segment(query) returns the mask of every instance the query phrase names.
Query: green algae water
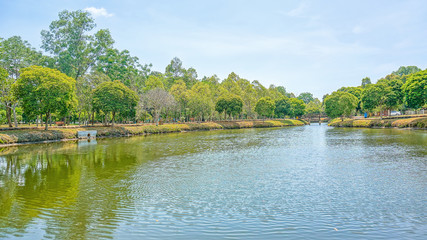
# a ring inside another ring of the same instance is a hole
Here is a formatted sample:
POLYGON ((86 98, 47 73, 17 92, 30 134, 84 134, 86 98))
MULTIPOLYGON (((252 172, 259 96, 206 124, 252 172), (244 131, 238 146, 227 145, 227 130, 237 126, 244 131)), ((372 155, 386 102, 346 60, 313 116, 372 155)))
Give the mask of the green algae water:
POLYGON ((395 129, 342 129, 316 125, 301 127, 194 132, 137 137, 102 139, 91 141, 28 145, 0 149, 0 238, 13 239, 283 239, 426 239, 427 232, 427 132, 395 129))

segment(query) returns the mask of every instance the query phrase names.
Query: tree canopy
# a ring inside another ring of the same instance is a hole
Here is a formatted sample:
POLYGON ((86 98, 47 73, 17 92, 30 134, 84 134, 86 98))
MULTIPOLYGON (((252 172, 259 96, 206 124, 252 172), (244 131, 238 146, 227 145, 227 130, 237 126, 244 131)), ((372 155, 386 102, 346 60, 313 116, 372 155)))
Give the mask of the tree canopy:
POLYGON ((404 96, 404 100, 407 106, 411 108, 418 108, 425 107, 427 103, 427 70, 424 70, 411 75, 410 75, 405 83, 402 87, 402 91, 404 96))
POLYGON ((264 97, 260 99, 259 99, 257 103, 256 102, 255 110, 260 116, 267 117, 272 117, 274 113, 275 108, 275 104, 273 100, 269 97, 264 97))
POLYGON ((41 114, 45 114, 46 118, 46 124, 45 129, 48 130, 48 120, 53 113, 57 113, 64 116, 74 108, 77 102, 76 98, 75 87, 76 83, 75 80, 56 70, 45 67, 36 66, 32 66, 21 70, 21 75, 15 84, 14 89, 16 95, 21 101, 24 112, 28 115, 41 114))
POLYGON ((325 106, 325 111, 327 115, 331 118, 341 117, 342 119, 346 116, 350 116, 351 114, 355 109, 357 105, 358 100, 357 99, 354 95, 346 92, 338 91, 333 92, 333 93, 326 97, 324 102, 325 106))
POLYGON ((114 123, 116 112, 125 117, 133 117, 135 114, 135 108, 137 104, 138 100, 136 93, 127 87, 122 83, 117 80, 112 82, 104 82, 99 85, 93 92, 93 101, 92 103, 95 110, 101 111, 105 114, 112 113, 112 126, 114 123))

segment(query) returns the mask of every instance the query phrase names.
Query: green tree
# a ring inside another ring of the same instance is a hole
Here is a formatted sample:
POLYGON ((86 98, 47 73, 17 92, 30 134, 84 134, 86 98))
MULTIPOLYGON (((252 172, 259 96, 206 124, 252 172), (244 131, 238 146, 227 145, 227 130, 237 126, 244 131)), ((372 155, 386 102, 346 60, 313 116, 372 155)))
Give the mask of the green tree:
POLYGON ((258 114, 259 115, 265 117, 272 117, 274 113, 275 108, 275 104, 273 100, 269 97, 266 97, 259 99, 257 103, 256 102, 255 110, 258 114))
POLYGON ((105 54, 99 56, 97 61, 96 70, 105 74, 111 79, 115 80, 119 80, 135 92, 142 93, 144 83, 150 72, 151 65, 143 65, 139 63, 139 59, 137 57, 131 56, 129 51, 127 50, 120 51, 113 48, 111 48, 106 50, 105 54))
POLYGON ((377 84, 381 84, 379 85, 384 88, 385 92, 384 101, 385 108, 390 110, 397 107, 403 103, 403 96, 402 87, 403 83, 398 75, 392 74, 391 74, 377 81, 377 84))
POLYGON ((356 111, 360 111, 361 109, 361 97, 363 90, 363 88, 359 87, 343 87, 337 90, 338 91, 347 92, 354 95, 358 100, 358 104, 356 108, 356 111))
POLYGON ((405 104, 410 108, 415 108, 415 109, 423 107, 427 104, 427 70, 425 70, 409 75, 407 81, 403 84, 402 89, 405 104))
POLYGON ((345 116, 350 116, 355 109, 357 105, 358 100, 357 99, 354 95, 349 93, 340 91, 336 91, 326 97, 324 101, 325 109, 326 114, 331 118, 341 117, 342 122, 345 116))
POLYGON ((90 34, 96 26, 94 20, 89 13, 81 10, 75 11, 69 11, 65 10, 59 13, 59 20, 54 21, 50 24, 49 29, 41 31, 42 39, 42 49, 53 55, 60 71, 75 79, 85 74, 91 67, 95 66, 97 59, 106 52, 107 49, 111 48, 114 42, 110 34, 109 30, 101 29, 91 36, 90 34))
POLYGON ((310 117, 312 117, 316 115, 319 117, 319 121, 320 119, 320 115, 322 114, 323 110, 322 104, 319 99, 315 98, 314 100, 310 102, 306 105, 306 110, 305 108, 306 114, 310 117))
POLYGON ((1 99, 6 108, 6 114, 9 126, 12 127, 12 123, 11 116, 13 112, 14 124, 16 128, 18 126, 16 114, 16 108, 18 105, 17 99, 13 95, 13 91, 11 91, 11 87, 16 81, 19 77, 21 69, 33 65, 44 65, 48 61, 48 57, 42 55, 41 53, 36 51, 28 42, 23 40, 18 36, 13 36, 5 40, 0 40, 0 67, 2 67, 7 71, 8 75, 8 79, 2 83, 1 89, 2 89, 1 95, 1 99))
POLYGON ((224 119, 228 118, 226 116, 227 112, 226 111, 228 103, 227 98, 226 96, 222 96, 218 98, 216 103, 215 106, 215 110, 219 113, 221 114, 224 113, 224 119))
POLYGON ((292 110, 291 108, 290 99, 285 96, 283 96, 283 97, 275 101, 275 113, 277 117, 281 118, 285 118, 286 115, 291 115, 292 110))
POLYGON ((392 74, 398 75, 400 76, 407 75, 419 72, 419 71, 423 71, 421 69, 416 66, 402 66, 396 71, 392 72, 392 74))
POLYGON ((242 111, 243 107, 243 101, 241 97, 236 95, 231 95, 229 99, 227 111, 228 111, 229 115, 237 117, 242 111))
POLYGON ((46 123, 45 130, 48 130, 48 121, 52 113, 58 113, 63 116, 64 116, 76 106, 76 96, 75 89, 76 81, 62 73, 56 70, 44 67, 36 66, 32 66, 27 68, 22 69, 20 77, 14 85, 14 90, 17 96, 21 101, 24 112, 29 115, 38 114, 45 114, 46 118, 46 123))
POLYGON ((313 94, 308 92, 304 92, 300 94, 297 98, 301 100, 303 100, 304 103, 307 104, 312 101, 314 100, 313 95, 313 94))
POLYGON ((227 114, 230 116, 236 116, 240 114, 242 112, 243 108, 243 101, 240 96, 235 95, 231 94, 230 94, 219 97, 215 105, 215 109, 219 114, 224 113, 225 120, 227 118, 227 114))
POLYGON ((95 110, 104 112, 107 116, 110 112, 112 116, 112 126, 114 126, 114 122, 116 114, 118 113, 123 116, 133 116, 135 113, 135 108, 137 104, 138 100, 137 94, 119 81, 117 80, 111 82, 104 82, 99 85, 93 92, 93 101, 92 103, 95 110))
POLYGON ((362 79, 361 87, 364 88, 365 88, 369 85, 372 84, 370 78, 368 77, 366 77, 362 79))
POLYGON ((372 84, 368 86, 363 90, 361 98, 362 104, 363 109, 365 109, 371 112, 376 108, 384 104, 385 102, 385 97, 384 97, 387 93, 388 89, 386 88, 385 84, 372 84))
POLYGON ((179 106, 180 112, 180 116, 184 117, 188 117, 187 109, 190 98, 190 92, 187 88, 185 82, 182 80, 177 80, 174 85, 171 86, 170 92, 177 102, 179 106))
POLYGON ((9 127, 12 127, 11 114, 11 103, 16 102, 14 96, 12 92, 13 79, 9 78, 7 71, 4 68, 0 67, 0 101, 4 104, 5 108, 5 117, 9 125, 9 127))
POLYGON ((164 85, 162 81, 161 77, 156 76, 152 75, 150 75, 146 81, 145 83, 144 92, 147 92, 151 90, 159 88, 160 89, 164 89, 164 85))
POLYGON ((291 106, 291 110, 290 115, 292 117, 299 117, 305 114, 305 105, 303 101, 303 100, 295 98, 291 98, 290 97, 289 102, 291 106))
POLYGON ((190 93, 189 92, 190 97, 189 106, 192 110, 192 114, 196 117, 203 121, 208 117, 210 117, 212 113, 214 108, 214 104, 212 98, 212 94, 210 88, 208 84, 201 82, 199 82, 192 86, 190 93))
POLYGON ((249 118, 254 118, 255 116, 254 108, 256 104, 257 101, 256 96, 256 91, 253 86, 248 80, 241 78, 237 81, 237 83, 242 91, 241 92, 241 97, 243 101, 243 114, 247 116, 249 118))
POLYGON ((81 120, 81 113, 85 113, 88 121, 92 115, 92 125, 94 122, 94 111, 92 103, 93 103, 93 92, 101 83, 106 82, 111 82, 111 79, 106 75, 102 73, 98 72, 93 72, 77 79, 76 88, 76 93, 78 101, 77 107, 79 115, 79 124, 81 120))

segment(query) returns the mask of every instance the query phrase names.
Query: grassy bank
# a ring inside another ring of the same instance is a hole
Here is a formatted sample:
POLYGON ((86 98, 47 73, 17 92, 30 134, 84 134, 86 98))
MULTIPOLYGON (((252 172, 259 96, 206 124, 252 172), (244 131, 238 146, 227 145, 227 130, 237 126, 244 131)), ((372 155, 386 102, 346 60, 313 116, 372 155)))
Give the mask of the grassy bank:
POLYGON ((396 128, 410 128, 427 129, 427 117, 413 117, 415 118, 395 119, 359 119, 361 120, 346 119, 342 122, 341 119, 335 119, 330 122, 328 126, 339 127, 358 127, 373 128, 377 127, 396 128))
POLYGON ((262 128, 273 127, 300 126, 305 124, 304 122, 297 120, 287 119, 285 120, 273 120, 241 121, 224 121, 216 122, 196 123, 174 124, 166 124, 157 126, 153 125, 124 125, 113 127, 90 127, 68 128, 55 128, 47 131, 39 129, 8 130, 0 131, 0 145, 5 145, 9 144, 35 142, 52 141, 72 139, 77 139, 77 131, 97 130, 97 137, 105 137, 126 136, 152 134, 179 132, 203 130, 233 129, 248 128, 262 128))

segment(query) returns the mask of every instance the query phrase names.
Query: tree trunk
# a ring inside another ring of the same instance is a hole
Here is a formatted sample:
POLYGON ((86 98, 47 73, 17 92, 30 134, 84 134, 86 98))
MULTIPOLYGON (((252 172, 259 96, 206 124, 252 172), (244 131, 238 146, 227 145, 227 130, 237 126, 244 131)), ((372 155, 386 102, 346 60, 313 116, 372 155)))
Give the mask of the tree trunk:
POLYGON ((94 124, 94 115, 95 115, 94 111, 92 111, 92 127, 94 124))
POLYGON ((45 130, 48 130, 48 124, 50 116, 50 113, 48 112, 47 111, 46 115, 45 130))
POLYGON ((112 112, 112 123, 111 127, 115 127, 114 126, 115 112, 112 112))
POLYGON ((16 114, 16 109, 17 103, 16 103, 12 105, 13 115, 14 119, 14 123, 16 129, 18 126, 16 114))
POLYGON ((13 127, 11 117, 11 108, 10 104, 6 103, 6 114, 9 127, 10 128, 12 128, 13 127))

